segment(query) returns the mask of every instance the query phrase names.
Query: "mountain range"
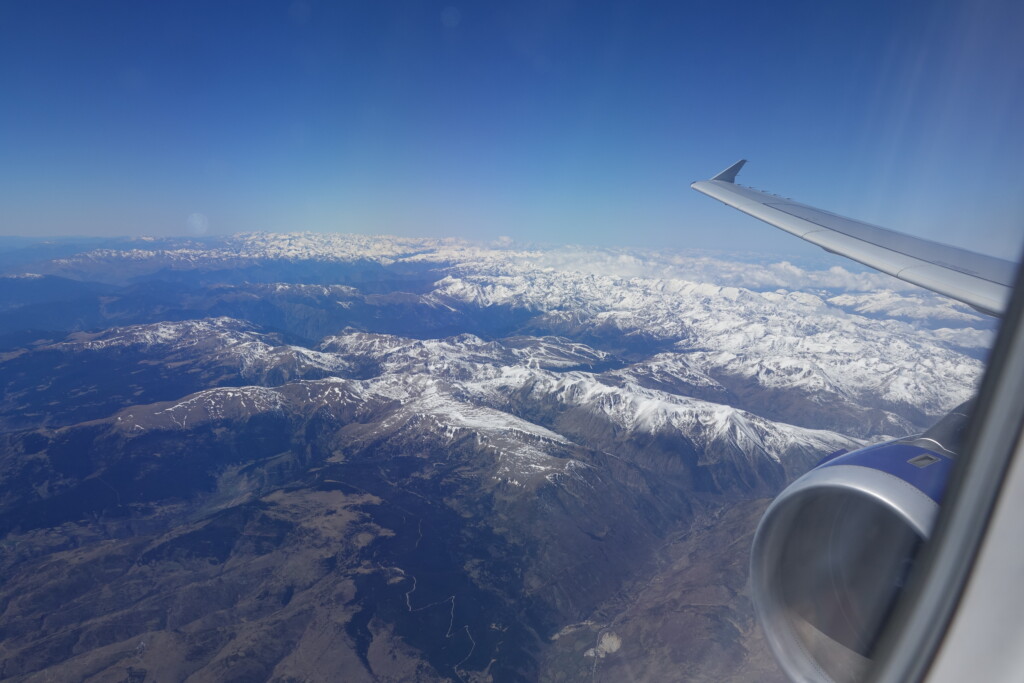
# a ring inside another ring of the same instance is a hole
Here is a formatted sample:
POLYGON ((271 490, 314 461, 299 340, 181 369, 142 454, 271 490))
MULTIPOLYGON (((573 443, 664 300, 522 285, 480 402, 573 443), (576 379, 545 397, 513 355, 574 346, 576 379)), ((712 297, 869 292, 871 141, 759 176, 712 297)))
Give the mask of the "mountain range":
POLYGON ((779 680, 756 626, 746 589, 746 554, 757 517, 773 494, 828 453, 923 430, 974 392, 995 327, 969 309, 870 274, 721 255, 503 245, 378 236, 253 234, 198 240, 133 240, 89 250, 34 245, 7 252, 0 281, 0 570, 0 678, 103 681, 228 680, 242 681, 779 680))

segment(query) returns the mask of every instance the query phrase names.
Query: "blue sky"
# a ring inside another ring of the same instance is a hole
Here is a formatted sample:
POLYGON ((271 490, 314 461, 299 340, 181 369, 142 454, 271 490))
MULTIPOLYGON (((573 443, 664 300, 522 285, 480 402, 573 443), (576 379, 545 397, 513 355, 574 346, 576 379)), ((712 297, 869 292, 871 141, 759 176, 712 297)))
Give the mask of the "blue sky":
POLYGON ((688 183, 717 172, 740 157, 751 159, 740 181, 857 218, 990 253, 1015 258, 1024 238, 1024 4, 1012 0, 811 2, 425 2, 207 1, 55 2, 0 1, 0 235, 169 235, 259 230, 373 232, 415 235, 653 247, 746 248, 801 252, 800 243, 689 190, 688 183))

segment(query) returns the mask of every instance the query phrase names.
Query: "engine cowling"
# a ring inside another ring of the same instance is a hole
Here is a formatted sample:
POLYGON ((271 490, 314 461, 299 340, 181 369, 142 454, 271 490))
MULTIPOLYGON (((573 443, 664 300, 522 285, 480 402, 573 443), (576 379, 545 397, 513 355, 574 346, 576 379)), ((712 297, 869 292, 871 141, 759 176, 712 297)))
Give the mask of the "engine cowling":
POLYGON ((786 674, 795 681, 819 681, 847 683, 864 679, 883 625, 892 610, 906 580, 918 548, 930 535, 967 423, 967 403, 923 435, 829 456, 783 491, 767 509, 756 532, 751 555, 751 577, 754 602, 769 645, 786 674))

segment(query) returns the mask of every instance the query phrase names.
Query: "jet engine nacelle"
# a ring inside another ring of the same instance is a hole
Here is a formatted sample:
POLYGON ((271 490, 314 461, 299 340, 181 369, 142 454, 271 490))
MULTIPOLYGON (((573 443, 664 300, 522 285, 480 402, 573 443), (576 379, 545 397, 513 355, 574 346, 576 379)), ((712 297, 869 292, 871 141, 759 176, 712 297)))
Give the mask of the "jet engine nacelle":
POLYGON ((929 434, 934 431, 960 435, 966 422, 965 414, 953 413, 922 436, 830 456, 783 491, 768 508, 759 525, 752 548, 751 573, 754 603, 770 646, 784 671, 795 681, 827 681, 846 683, 863 679, 882 626, 894 606, 918 548, 931 531, 953 462, 951 451, 929 434))

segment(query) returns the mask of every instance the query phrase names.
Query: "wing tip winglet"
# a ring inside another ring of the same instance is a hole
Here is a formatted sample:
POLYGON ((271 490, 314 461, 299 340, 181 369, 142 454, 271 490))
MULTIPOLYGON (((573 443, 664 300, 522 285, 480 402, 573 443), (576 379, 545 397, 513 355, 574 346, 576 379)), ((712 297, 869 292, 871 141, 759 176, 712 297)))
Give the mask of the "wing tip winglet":
POLYGON ((746 159, 741 159, 730 166, 718 174, 711 178, 711 180, 717 180, 732 183, 734 183, 737 175, 746 162, 746 159))

